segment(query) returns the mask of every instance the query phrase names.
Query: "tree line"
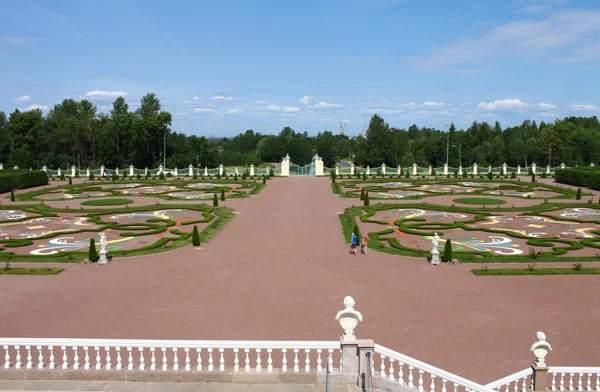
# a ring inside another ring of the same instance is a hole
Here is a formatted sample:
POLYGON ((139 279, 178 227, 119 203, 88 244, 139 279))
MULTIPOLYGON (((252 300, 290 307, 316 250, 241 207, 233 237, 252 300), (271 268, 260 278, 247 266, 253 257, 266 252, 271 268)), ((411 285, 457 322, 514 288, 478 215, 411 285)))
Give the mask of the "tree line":
POLYGON ((520 125, 503 129, 499 123, 473 122, 469 128, 458 130, 452 123, 447 131, 413 125, 405 129, 390 127, 380 115, 373 115, 364 135, 356 137, 324 131, 313 137, 286 127, 275 135, 267 135, 248 130, 232 138, 210 138, 174 132, 171 128, 172 118, 170 113, 162 110, 159 99, 151 92, 142 98, 138 109, 132 112, 123 97, 115 99, 109 114, 99 113, 91 101, 67 99, 56 105, 44 116, 40 109, 23 112, 16 110, 9 115, 0 111, 0 162, 7 167, 17 166, 38 169, 45 165, 51 168, 69 168, 73 165, 81 168, 105 166, 125 168, 132 164, 138 168, 155 168, 163 162, 166 138, 166 167, 186 167, 190 164, 200 167, 259 165, 264 162, 278 162, 288 153, 295 164, 305 165, 310 163, 315 153, 322 157, 326 167, 333 167, 338 160, 349 160, 360 166, 407 166, 414 162, 421 166, 441 167, 447 160, 450 166, 469 166, 474 164, 498 166, 505 162, 511 166, 531 164, 558 166, 562 161, 569 166, 600 163, 600 124, 597 117, 569 117, 549 123, 526 120, 520 125))

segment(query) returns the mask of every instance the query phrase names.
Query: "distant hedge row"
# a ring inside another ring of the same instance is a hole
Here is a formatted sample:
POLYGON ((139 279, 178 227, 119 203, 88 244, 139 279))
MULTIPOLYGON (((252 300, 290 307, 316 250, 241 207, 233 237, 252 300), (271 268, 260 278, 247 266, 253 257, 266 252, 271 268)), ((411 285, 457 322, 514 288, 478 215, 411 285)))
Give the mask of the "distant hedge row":
POLYGON ((556 171, 555 178, 557 182, 575 186, 590 188, 596 190, 600 190, 600 170, 593 168, 564 168, 556 171))
POLYGON ((45 172, 40 170, 38 171, 12 170, 2 170, 0 173, 0 193, 8 192, 14 189, 23 189, 48 184, 48 178, 45 172))

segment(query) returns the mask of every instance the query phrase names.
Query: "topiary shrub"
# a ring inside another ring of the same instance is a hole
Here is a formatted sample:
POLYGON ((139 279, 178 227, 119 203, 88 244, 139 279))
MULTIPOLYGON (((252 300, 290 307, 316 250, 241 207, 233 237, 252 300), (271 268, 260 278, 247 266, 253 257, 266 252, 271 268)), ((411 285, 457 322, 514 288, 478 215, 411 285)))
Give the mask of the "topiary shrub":
POLYGON ((99 256, 98 255, 97 251, 96 250, 95 241, 92 237, 92 239, 90 239, 90 243, 88 253, 88 258, 90 262, 94 262, 97 261, 99 256))
POLYGON ((194 226, 192 234, 192 245, 195 246, 201 246, 199 234, 197 226, 194 226))
POLYGON ((272 167, 271 167, 269 172, 269 176, 272 177, 274 177, 274 171, 272 167))
POLYGON ((489 180, 493 180, 493 174, 491 171, 487 173, 487 176, 489 180))
POLYGON ((576 200, 581 200, 582 195, 582 191, 581 188, 578 188, 576 195, 576 200))
POLYGON ((535 173, 532 172, 531 182, 534 183, 536 182, 536 177, 535 173))
POLYGON ((262 177, 262 183, 265 184, 266 184, 266 177, 264 174, 262 177))
POLYGON ((442 261, 449 262, 453 261, 452 260, 452 247, 451 240, 449 239, 447 239, 445 243, 444 252, 442 257, 442 261))
POLYGON ((435 176, 434 177, 436 176, 436 172, 435 168, 432 168, 431 172, 431 176, 435 176))
POLYGON ((234 181, 238 182, 236 181, 238 181, 238 177, 237 172, 234 176, 234 181))
POLYGON ((165 178, 164 172, 160 172, 158 176, 158 177, 160 180, 164 180, 165 178))
POLYGON ((517 177, 516 172, 512 172, 511 175, 511 179, 516 179, 517 177))
POLYGON ((216 193, 215 192, 213 199, 213 206, 216 207, 218 206, 218 198, 216 193))
POLYGON ((221 190, 221 195, 220 197, 221 201, 225 201, 225 197, 224 190, 221 190))
POLYGON ((66 180, 65 179, 65 177, 64 173, 61 172, 60 179, 62 181, 66 180))
POLYGON ((72 185, 72 181, 71 177, 69 177, 68 184, 71 185, 72 185))
POLYGON ((364 172, 362 178, 364 182, 365 180, 366 182, 367 178, 366 172, 364 172))
POLYGON ((367 192, 365 192, 364 199, 363 198, 364 202, 364 206, 369 206, 370 204, 369 197, 369 193, 367 192))
POLYGON ((136 175, 136 179, 139 180, 141 179, 141 175, 139 173, 136 175))
POLYGON ((88 177, 89 180, 92 181, 95 179, 94 173, 90 172, 89 176, 88 177))
POLYGON ((361 188, 360 200, 364 200, 365 194, 365 189, 363 188, 361 188))
POLYGON ((11 202, 15 202, 16 201, 15 198, 14 192, 15 191, 11 190, 10 195, 10 200, 11 202))

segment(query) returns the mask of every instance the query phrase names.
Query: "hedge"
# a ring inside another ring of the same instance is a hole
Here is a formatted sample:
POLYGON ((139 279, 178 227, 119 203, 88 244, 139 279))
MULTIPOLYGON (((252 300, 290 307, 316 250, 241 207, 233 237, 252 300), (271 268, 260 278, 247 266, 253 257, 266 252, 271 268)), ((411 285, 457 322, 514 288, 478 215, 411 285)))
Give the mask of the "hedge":
POLYGON ((564 168, 556 171, 555 178, 557 182, 570 185, 590 188, 596 190, 600 190, 600 170, 593 168, 564 168))
POLYGON ((48 185, 48 177, 44 171, 31 171, 7 170, 6 172, 0 173, 0 193, 8 192, 14 189, 24 189, 42 185, 48 185))

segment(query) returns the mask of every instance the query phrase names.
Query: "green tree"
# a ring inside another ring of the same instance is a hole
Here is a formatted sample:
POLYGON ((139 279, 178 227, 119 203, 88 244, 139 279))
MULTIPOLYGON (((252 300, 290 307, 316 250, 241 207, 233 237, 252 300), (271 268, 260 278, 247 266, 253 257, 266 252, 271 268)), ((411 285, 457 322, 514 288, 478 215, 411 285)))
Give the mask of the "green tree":
POLYGON ((360 201, 364 200, 365 196, 365 188, 361 188, 360 200, 362 200, 360 201))
POLYGON ((88 253, 88 258, 90 262, 94 262, 97 261, 98 257, 98 254, 96 250, 95 241, 92 237, 90 240, 90 241, 88 253))
POLYGON ((14 192, 12 189, 10 195, 10 200, 11 202, 15 202, 16 201, 15 197, 14 192))
POLYGON ((72 179, 70 176, 69 179, 68 184, 71 185, 72 185, 72 179))
POLYGON ((444 253, 443 254, 442 260, 447 262, 451 262, 452 260, 452 246, 450 238, 445 241, 444 253))
POLYGON ((216 193, 215 192, 213 199, 213 206, 216 207, 218 206, 218 198, 216 193))
POLYGON ((365 192, 364 199, 363 198, 364 202, 364 206, 369 206, 370 204, 369 197, 369 193, 367 192, 365 192))
POLYGON ((582 191, 581 188, 578 188, 576 195, 576 200, 581 200, 582 195, 582 191))
POLYGON ((220 197, 221 201, 225 201, 225 195, 224 190, 221 190, 221 194, 220 197))
POLYGON ((195 225, 193 229, 192 236, 192 242, 193 246, 199 246, 201 245, 200 240, 200 238, 197 226, 195 225))
POLYGON ((531 182, 534 183, 536 182, 536 176, 534 172, 532 172, 531 177, 531 182))
POLYGON ((262 177, 262 183, 265 184, 266 184, 266 177, 264 174, 262 177))

